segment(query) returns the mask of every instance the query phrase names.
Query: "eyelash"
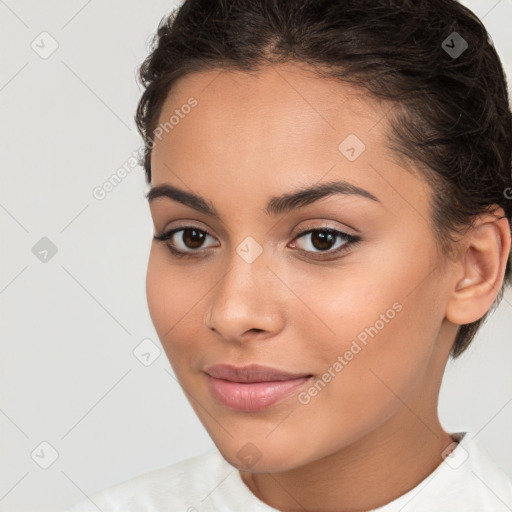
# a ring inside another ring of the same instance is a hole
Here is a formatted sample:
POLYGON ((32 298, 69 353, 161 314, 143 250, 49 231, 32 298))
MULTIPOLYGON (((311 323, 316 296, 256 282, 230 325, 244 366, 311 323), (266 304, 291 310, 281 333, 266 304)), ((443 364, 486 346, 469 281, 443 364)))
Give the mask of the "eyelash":
MULTIPOLYGON (((361 237, 353 235, 331 228, 324 228, 318 227, 316 228, 310 228, 300 232, 295 236, 295 240, 311 233, 317 232, 328 233, 333 235, 337 238, 345 239, 346 243, 335 250, 328 250, 321 252, 313 252, 302 249, 298 249, 301 253, 306 254, 312 259, 327 259, 322 256, 320 258, 310 255, 324 255, 331 256, 334 254, 341 254, 353 249, 362 241, 361 237)), ((181 226, 158 235, 154 235, 154 239, 164 243, 174 258, 188 258, 196 256, 202 250, 193 250, 190 252, 184 252, 176 249, 168 242, 175 233, 189 229, 198 231, 207 235, 213 238, 208 231, 192 226, 181 226)))

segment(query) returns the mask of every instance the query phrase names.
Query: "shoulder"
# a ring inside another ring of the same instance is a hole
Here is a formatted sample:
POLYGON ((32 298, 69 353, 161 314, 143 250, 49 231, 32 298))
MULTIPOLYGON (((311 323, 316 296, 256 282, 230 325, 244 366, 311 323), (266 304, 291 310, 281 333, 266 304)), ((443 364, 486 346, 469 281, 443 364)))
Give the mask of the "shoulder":
POLYGON ((218 450, 214 449, 205 453, 134 477, 98 491, 71 507, 65 512, 89 512, 101 510, 105 512, 159 511, 194 510, 193 504, 201 500, 223 477, 229 466, 218 450))
POLYGON ((503 510, 508 511, 512 510, 512 477, 496 464, 479 440, 476 439, 474 434, 470 433, 466 433, 460 443, 460 447, 465 449, 460 459, 461 463, 460 467, 450 468, 454 470, 462 469, 465 463, 466 469, 462 472, 465 476, 466 488, 466 492, 473 494, 474 500, 480 504, 482 510, 496 512, 503 510))
POLYGON ((476 435, 470 432, 460 432, 451 435, 459 441, 454 450, 445 456, 443 462, 423 481, 410 491, 388 504, 378 509, 378 512, 395 512, 399 510, 413 510, 417 512, 450 512, 461 510, 465 512, 510 512, 512 508, 512 478, 492 460, 479 440, 475 439, 476 435))

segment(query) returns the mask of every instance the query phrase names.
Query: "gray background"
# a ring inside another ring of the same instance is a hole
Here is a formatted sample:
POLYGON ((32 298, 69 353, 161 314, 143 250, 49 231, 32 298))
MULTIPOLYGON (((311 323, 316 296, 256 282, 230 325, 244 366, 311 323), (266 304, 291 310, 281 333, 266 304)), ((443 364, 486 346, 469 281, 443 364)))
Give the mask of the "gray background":
MULTIPOLYGON (((0 70, 1 167, 0 202, 1 249, 0 282, 1 333, 0 358, 0 512, 57 510, 80 500, 93 491, 150 470, 199 453, 213 446, 175 380, 151 322, 145 298, 145 274, 152 233, 151 217, 144 196, 145 186, 142 169, 129 163, 141 144, 132 118, 141 92, 135 80, 136 69, 147 53, 147 45, 161 17, 177 5, 169 0, 47 1, 0 0, 2 66, 0 70), (96 199, 92 191, 123 166, 131 172, 102 200, 96 199), (148 367, 135 356, 133 350, 145 339, 151 354, 148 367), (45 237, 58 249, 53 257, 47 241, 45 237)), ((512 294, 508 290, 500 307, 484 327, 470 351, 456 363, 450 363, 442 388, 440 407, 441 420, 447 431, 475 431, 494 459, 512 475, 512 385, 511 362, 512 294)), ((483 19, 511 77, 512 73, 512 0, 476 1, 464 2, 483 19)))

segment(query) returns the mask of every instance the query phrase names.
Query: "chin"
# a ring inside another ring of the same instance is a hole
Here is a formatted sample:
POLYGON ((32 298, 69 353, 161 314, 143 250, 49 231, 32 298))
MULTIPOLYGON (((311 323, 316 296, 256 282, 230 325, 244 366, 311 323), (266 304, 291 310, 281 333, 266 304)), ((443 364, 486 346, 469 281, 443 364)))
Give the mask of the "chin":
POLYGON ((314 454, 305 452, 300 442, 289 437, 285 440, 277 435, 274 439, 265 438, 265 435, 259 436, 238 436, 234 434, 232 438, 220 440, 213 438, 215 444, 222 455, 231 465, 242 471, 249 471, 255 473, 267 472, 274 473, 291 470, 301 466, 315 459, 314 454))
POLYGON ((223 450, 219 449, 224 458, 233 466, 239 470, 244 471, 248 471, 252 473, 277 473, 291 470, 303 465, 304 461, 294 458, 290 454, 283 452, 275 452, 271 454, 261 454, 261 458, 255 457, 252 461, 247 459, 247 455, 239 456, 239 451, 223 450))

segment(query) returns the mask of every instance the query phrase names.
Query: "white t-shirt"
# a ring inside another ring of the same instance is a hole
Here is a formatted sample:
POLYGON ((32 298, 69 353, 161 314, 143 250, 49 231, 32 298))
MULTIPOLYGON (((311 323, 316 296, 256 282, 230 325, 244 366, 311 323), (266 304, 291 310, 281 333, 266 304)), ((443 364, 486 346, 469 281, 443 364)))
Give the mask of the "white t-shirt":
MULTIPOLYGON (((242 479, 239 471, 225 460, 216 448, 201 455, 151 471, 99 491, 72 507, 68 512, 164 512, 279 512, 255 496, 242 479)), ((472 433, 454 433, 453 437, 460 442, 456 447, 430 475, 411 490, 389 503, 371 512, 510 512, 512 508, 512 478, 495 464, 480 444, 474 438, 472 433)))

